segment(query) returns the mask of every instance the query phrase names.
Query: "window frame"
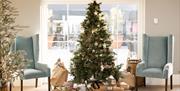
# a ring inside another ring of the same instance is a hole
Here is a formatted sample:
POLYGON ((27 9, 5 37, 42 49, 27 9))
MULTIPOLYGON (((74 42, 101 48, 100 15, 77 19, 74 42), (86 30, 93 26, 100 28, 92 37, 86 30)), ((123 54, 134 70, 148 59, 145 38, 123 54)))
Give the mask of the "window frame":
MULTIPOLYGON (((47 40, 48 42, 47 34, 48 36, 47 32, 48 30, 47 26, 48 18, 47 19, 48 11, 48 5, 51 4, 88 4, 89 2, 90 1, 78 0, 77 1, 71 0, 66 0, 68 1, 60 0, 43 0, 41 1, 40 10, 40 59, 44 61, 42 61, 40 62, 47 63, 48 63, 47 56, 48 45, 47 42, 48 44, 47 40)), ((103 3, 108 4, 126 3, 133 4, 136 2, 138 9, 137 8, 138 12, 137 20, 138 24, 138 36, 137 43, 138 45, 137 58, 141 58, 142 56, 142 34, 145 33, 145 0, 137 0, 138 1, 131 0, 128 1, 126 0, 122 1, 103 1, 103 3)))

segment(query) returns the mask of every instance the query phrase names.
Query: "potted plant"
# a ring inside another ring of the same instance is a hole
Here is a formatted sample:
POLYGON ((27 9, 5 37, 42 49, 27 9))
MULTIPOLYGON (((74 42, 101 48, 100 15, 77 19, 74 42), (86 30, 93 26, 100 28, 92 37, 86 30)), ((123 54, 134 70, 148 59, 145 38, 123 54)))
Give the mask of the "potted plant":
POLYGON ((12 46, 18 30, 19 30, 15 24, 15 17, 18 15, 16 10, 13 6, 12 8, 12 2, 9 0, 0 0, 0 91, 7 91, 7 83, 15 80, 15 78, 21 75, 22 75, 22 68, 23 68, 26 61, 22 52, 12 51, 11 51, 13 47, 12 46))

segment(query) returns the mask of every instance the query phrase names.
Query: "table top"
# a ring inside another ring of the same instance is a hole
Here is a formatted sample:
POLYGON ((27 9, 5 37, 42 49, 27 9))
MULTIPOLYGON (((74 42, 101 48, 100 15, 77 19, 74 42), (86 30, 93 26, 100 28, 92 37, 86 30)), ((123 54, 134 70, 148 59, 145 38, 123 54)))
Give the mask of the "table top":
POLYGON ((142 61, 141 60, 141 59, 128 59, 128 63, 132 64, 136 64, 142 61))

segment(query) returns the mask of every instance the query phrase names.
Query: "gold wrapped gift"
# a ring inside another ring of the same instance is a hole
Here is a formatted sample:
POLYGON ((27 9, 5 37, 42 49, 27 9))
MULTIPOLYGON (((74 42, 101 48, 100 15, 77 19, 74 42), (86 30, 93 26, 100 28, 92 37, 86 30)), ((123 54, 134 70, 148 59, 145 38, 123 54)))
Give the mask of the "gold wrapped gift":
POLYGON ((106 91, 106 87, 102 84, 100 84, 100 88, 98 89, 93 89, 93 91, 106 91))
POLYGON ((131 87, 127 84, 128 83, 122 82, 120 83, 120 87, 121 87, 127 90, 128 89, 131 87))
POLYGON ((98 89, 93 89, 93 91, 124 91, 125 89, 123 87, 111 86, 100 85, 100 88, 98 89))
POLYGON ((124 89, 125 88, 121 87, 114 86, 112 90, 113 91, 124 91, 124 89))
POLYGON ((66 82, 67 81, 68 73, 67 69, 64 67, 64 65, 60 60, 59 58, 55 65, 55 69, 54 67, 51 78, 51 85, 55 87, 58 87, 63 85, 65 81, 66 82))

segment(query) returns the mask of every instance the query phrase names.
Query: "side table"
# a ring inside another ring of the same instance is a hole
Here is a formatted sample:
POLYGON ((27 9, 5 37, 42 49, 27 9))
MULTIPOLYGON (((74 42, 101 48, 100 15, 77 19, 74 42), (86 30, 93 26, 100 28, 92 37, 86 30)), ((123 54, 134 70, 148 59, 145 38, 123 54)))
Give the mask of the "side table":
POLYGON ((137 83, 138 88, 140 86, 145 86, 145 77, 137 77, 136 74, 136 67, 137 65, 140 61, 140 59, 128 59, 128 68, 130 72, 131 73, 135 76, 138 82, 137 83))

